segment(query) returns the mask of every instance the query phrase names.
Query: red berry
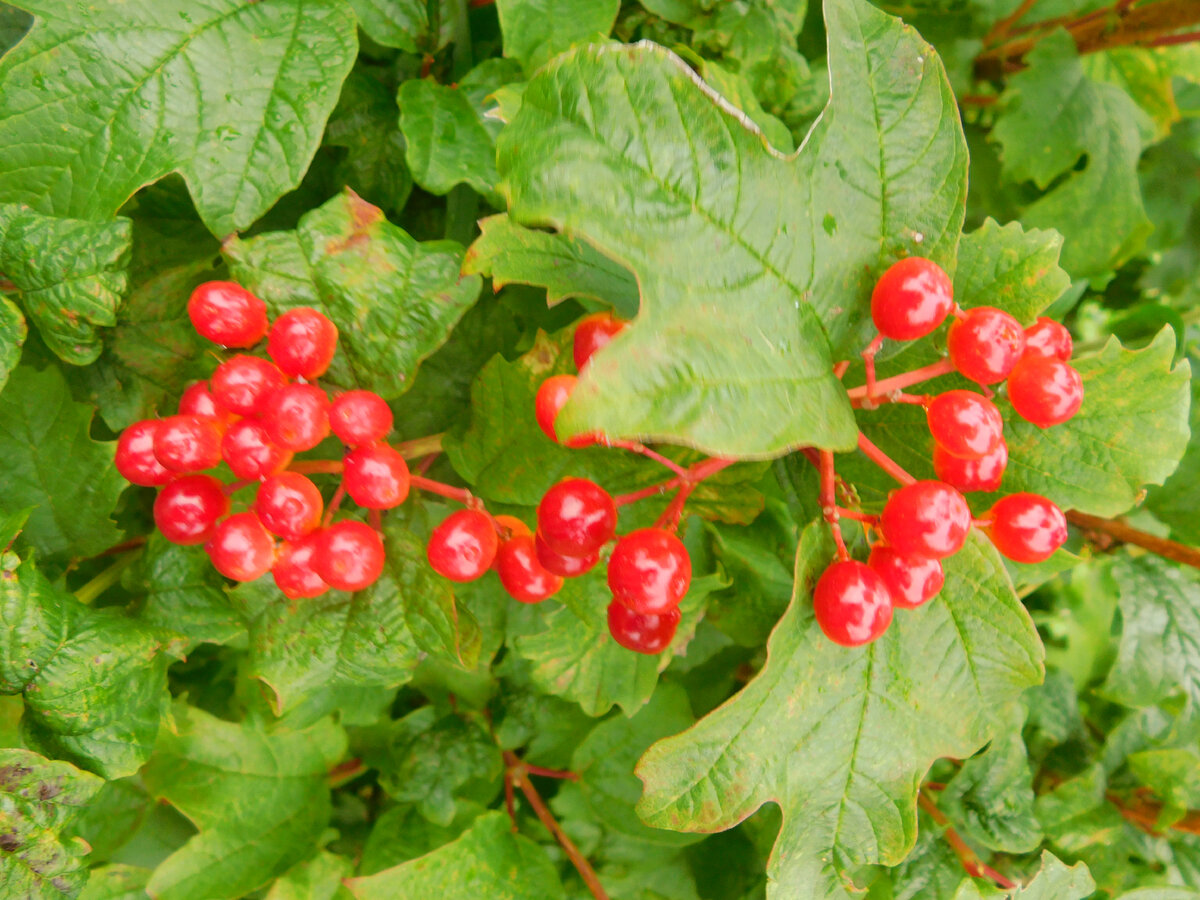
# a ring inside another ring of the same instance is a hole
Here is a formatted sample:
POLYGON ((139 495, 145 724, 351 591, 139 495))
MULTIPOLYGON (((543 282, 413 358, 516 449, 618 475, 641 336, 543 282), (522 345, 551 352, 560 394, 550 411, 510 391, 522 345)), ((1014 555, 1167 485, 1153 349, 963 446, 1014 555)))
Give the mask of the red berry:
POLYGON ((270 477, 259 486, 255 502, 255 510, 263 525, 271 532, 289 541, 295 541, 315 530, 319 524, 323 508, 323 501, 319 491, 310 479, 299 473, 284 471, 270 477))
POLYGON ((176 415, 161 420, 154 437, 154 455, 163 466, 175 472, 193 472, 211 468, 219 464, 221 457, 222 430, 216 419, 188 415, 176 415))
POLYGON ((193 384, 184 390, 180 400, 178 410, 179 414, 194 415, 215 419, 223 429, 238 419, 236 414, 217 403, 211 392, 208 382, 201 381, 193 384))
POLYGON ((674 637, 681 615, 677 607, 659 615, 642 615, 614 600, 608 605, 607 617, 610 634, 619 645, 632 651, 649 655, 658 654, 668 646, 674 637))
POLYGON ((1025 343, 1024 332, 1016 319, 1001 310, 991 307, 978 307, 968 311, 963 318, 952 323, 948 331, 947 342, 950 357, 957 371, 969 379, 981 384, 993 384, 1005 379, 1021 357, 1025 343))
POLYGON ((1024 563, 1037 563, 1045 560, 1064 544, 1068 536, 1067 521, 1061 509, 1047 498, 1031 493, 1018 493, 998 500, 987 515, 993 520, 988 529, 989 536, 999 552, 1011 560, 1024 563))
POLYGON ((957 490, 939 481, 919 481, 896 490, 888 498, 879 522, 881 532, 889 545, 901 554, 925 556, 940 559, 956 553, 964 544, 972 522, 971 512, 966 501, 957 490))
POLYGON ((523 603, 538 603, 553 595, 562 587, 563 578, 548 571, 538 561, 532 536, 526 535, 517 535, 501 543, 495 559, 495 567, 502 585, 511 597, 523 603))
POLYGON ((247 348, 257 343, 267 331, 267 311, 263 301, 236 283, 221 281, 212 281, 199 285, 193 292, 188 303, 188 314, 193 326, 200 335, 224 347, 247 348))
POLYGON ((989 453, 977 459, 965 459, 953 456, 936 444, 933 451, 933 467, 937 478, 962 492, 973 491, 993 492, 999 488, 1008 460, 1008 452, 1006 443, 1002 438, 998 445, 989 453))
POLYGON ((293 454, 276 445, 261 422, 253 419, 242 419, 229 427, 224 436, 221 446, 222 456, 238 479, 257 481, 275 474, 286 468, 292 460, 293 454))
POLYGON ((542 431, 553 441, 557 443, 558 439, 554 427, 554 422, 559 412, 567 401, 577 381, 576 375, 557 375, 546 379, 540 386, 535 397, 535 414, 537 422, 542 431))
POLYGON ((268 397, 286 383, 286 379, 278 368, 268 361, 245 355, 238 355, 227 360, 218 366, 211 379, 211 391, 216 401, 228 409, 240 415, 251 416, 261 413, 268 397))
POLYGON ((163 466, 157 459, 154 453, 154 439, 160 423, 158 420, 144 420, 132 424, 123 431, 118 440, 115 457, 115 465, 121 475, 133 484, 153 487, 167 484, 175 477, 175 473, 163 466))
POLYGON ((224 576, 242 582, 255 580, 265 574, 271 569, 275 554, 274 540, 252 512, 241 512, 228 517, 219 524, 205 548, 215 568, 224 576))
POLYGON ((391 431, 393 424, 393 413, 384 400, 373 392, 365 390, 352 390, 339 395, 333 400, 329 415, 333 432, 346 444, 353 447, 382 440, 391 431))
POLYGON ((537 511, 538 531, 549 548, 564 556, 588 556, 594 554, 614 535, 617 521, 617 509, 611 496, 602 488, 590 480, 579 478, 568 478, 556 484, 544 494, 537 511))
POLYGON ((1071 357, 1073 350, 1073 341, 1070 333, 1063 325, 1049 318, 1041 317, 1034 324, 1025 330, 1026 341, 1025 348, 1026 355, 1034 355, 1068 361, 1071 357))
POLYGON ((276 559, 271 571, 276 584, 286 597, 292 599, 316 597, 326 592, 330 588, 313 567, 317 544, 323 532, 317 531, 296 542, 282 542, 278 549, 276 559))
POLYGON ((646 528, 629 533, 619 540, 608 563, 607 578, 609 587, 616 599, 634 611, 643 614, 662 614, 676 607, 687 592, 691 579, 691 562, 686 548, 676 536, 661 528, 646 528))
POLYGON ((361 507, 376 509, 389 509, 399 505, 407 498, 410 486, 410 473, 404 458, 393 448, 383 442, 356 448, 344 456, 343 484, 348 495, 361 507))
POLYGON ((554 574, 566 577, 577 577, 591 570, 599 562, 599 550, 587 556, 567 556, 557 553, 547 545, 541 535, 537 534, 534 538, 536 555, 539 561, 546 570, 554 574))
POLYGON ((170 541, 177 544, 192 545, 205 543, 213 534, 219 519, 229 511, 230 502, 223 490, 221 482, 211 476, 198 474, 179 477, 162 488, 154 502, 154 519, 159 531, 170 541))
POLYGON ((999 410, 994 403, 978 394, 967 390, 952 390, 935 397, 926 408, 928 424, 935 443, 951 455, 967 459, 977 459, 993 451, 1003 437, 1003 420, 999 410))
POLYGON ((865 564, 854 560, 848 560, 830 565, 817 582, 814 594, 814 610, 816 621, 829 639, 842 646, 855 647, 870 643, 882 635, 891 623, 893 615, 893 601, 887 585, 877 573, 865 564))
POLYGON ((883 581, 889 590, 893 607, 905 609, 917 608, 935 596, 943 586, 944 574, 940 561, 926 557, 905 555, 899 553, 890 547, 880 545, 872 548, 867 564, 883 581))
POLYGON ((1066 422, 1078 412, 1083 400, 1084 389, 1080 373, 1069 364, 1060 360, 1037 356, 1026 356, 1018 364, 1009 377, 1007 385, 1007 393, 1014 409, 1022 418, 1039 427, 1046 428, 1066 422))
POLYGON ((580 320, 576 325, 573 338, 573 355, 577 370, 581 370, 594 353, 606 346, 613 338, 625 328, 627 323, 607 312, 603 312, 590 315, 580 320))
POLYGON ((481 577, 491 567, 499 547, 499 539, 494 525, 487 515, 477 510, 465 509, 453 513, 434 529, 427 544, 427 558, 433 569, 447 579, 457 582, 469 582, 481 577))
POLYGON ((330 430, 329 413, 330 404, 326 393, 315 385, 294 383, 276 390, 267 398, 263 407, 262 420, 274 442, 284 449, 299 452, 313 448, 328 436, 330 430))
POLYGON ((347 520, 338 523, 320 533, 313 558, 315 570, 325 582, 335 589, 346 591, 362 590, 375 582, 382 573, 386 556, 381 537, 375 530, 362 522, 347 520))
POLYGON ((300 307, 288 311, 279 316, 271 326, 268 336, 268 354, 284 373, 292 377, 301 377, 310 380, 320 377, 326 372, 335 354, 338 335, 338 328, 328 317, 316 310, 306 307, 300 307))
POLYGON ((913 340, 927 335, 940 325, 953 308, 953 290, 950 278, 935 262, 919 257, 908 257, 893 264, 880 278, 876 284, 871 297, 871 314, 876 327, 883 336, 895 340, 913 340))

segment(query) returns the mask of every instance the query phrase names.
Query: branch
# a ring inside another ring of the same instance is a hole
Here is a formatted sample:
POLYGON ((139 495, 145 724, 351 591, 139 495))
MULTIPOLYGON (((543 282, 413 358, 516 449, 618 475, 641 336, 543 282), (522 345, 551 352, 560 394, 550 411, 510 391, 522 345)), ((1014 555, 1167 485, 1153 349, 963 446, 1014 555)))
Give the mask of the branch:
POLYGON ((1018 885, 982 861, 950 824, 948 820, 925 791, 921 790, 918 795, 919 804, 937 824, 943 827, 943 835, 954 851, 967 874, 976 878, 988 878, 1003 889, 1012 889, 1018 887, 1018 885))
POLYGON ((1135 545, 1165 558, 1196 568, 1200 569, 1200 549, 1192 547, 1136 529, 1122 521, 1113 519, 1106 519, 1075 511, 1067 511, 1066 518, 1074 524, 1089 531, 1104 534, 1122 543, 1135 545))
MULTIPOLYGON (((1157 801, 1144 799, 1145 794, 1151 793, 1145 789, 1139 789, 1137 799, 1130 802, 1113 792, 1106 792, 1106 799, 1115 806, 1126 820, 1148 834, 1158 836, 1162 833, 1157 824, 1163 805, 1157 801)), ((1169 826, 1171 829, 1200 836, 1200 811, 1190 809, 1180 820, 1169 826)))

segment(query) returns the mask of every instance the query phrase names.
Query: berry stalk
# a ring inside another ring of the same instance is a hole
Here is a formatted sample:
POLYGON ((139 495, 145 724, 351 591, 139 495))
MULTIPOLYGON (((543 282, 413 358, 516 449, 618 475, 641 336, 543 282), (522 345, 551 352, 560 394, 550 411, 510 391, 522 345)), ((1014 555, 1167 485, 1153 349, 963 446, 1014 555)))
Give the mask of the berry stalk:
POLYGON ((907 485, 915 483, 916 479, 889 457, 860 431, 858 439, 858 447, 861 452, 902 485, 907 485))
POLYGON ((919 383, 954 372, 955 368, 953 362, 948 358, 926 366, 893 376, 875 382, 874 394, 869 393, 866 385, 849 389, 846 394, 852 401, 900 390, 919 383))

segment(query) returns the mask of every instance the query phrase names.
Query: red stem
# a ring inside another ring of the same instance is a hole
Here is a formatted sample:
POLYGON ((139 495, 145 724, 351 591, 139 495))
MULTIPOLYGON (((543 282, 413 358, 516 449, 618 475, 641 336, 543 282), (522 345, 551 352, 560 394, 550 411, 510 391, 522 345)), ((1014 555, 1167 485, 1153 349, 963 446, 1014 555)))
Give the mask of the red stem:
POLYGON ((1192 32, 1163 36, 1148 42, 1143 46, 1152 47, 1160 47, 1192 43, 1200 41, 1200 31, 1194 31, 1192 32))
POLYGON ((332 524, 333 518, 337 511, 345 495, 345 490, 344 483, 339 483, 331 500, 325 511, 321 526, 323 528, 327 528, 332 524))
POLYGON ((841 562, 847 562, 850 558, 838 520, 839 513, 836 501, 836 478, 833 452, 822 450, 819 453, 819 500, 825 520, 829 525, 836 547, 838 557, 841 562))
POLYGON ((1008 890, 1015 889, 1018 885, 982 861, 979 857, 950 825, 946 817, 923 791, 918 794, 919 805, 933 818, 936 823, 944 828, 943 835, 954 851, 965 871, 972 877, 987 877, 1002 888, 1008 890))
POLYGON ((410 483, 412 487, 453 500, 468 506, 474 506, 476 501, 472 494, 464 488, 459 488, 417 475, 410 475, 410 483))
POLYGON ((896 463, 874 444, 860 431, 858 441, 859 450, 892 477, 903 485, 913 484, 917 481, 913 476, 896 463))
POLYGON ((674 473, 677 477, 684 478, 688 477, 687 470, 675 462, 651 449, 640 442, 617 440, 608 440, 604 442, 606 446, 627 450, 644 456, 664 466, 674 473))
MULTIPOLYGON (((875 395, 885 394, 911 386, 955 371, 953 363, 948 358, 935 363, 875 382, 875 395)), ((866 385, 858 387, 849 389, 846 395, 852 400, 868 397, 866 385)))
POLYGON ((294 462, 288 466, 288 471, 300 474, 341 474, 344 469, 344 462, 340 460, 304 460, 294 462))

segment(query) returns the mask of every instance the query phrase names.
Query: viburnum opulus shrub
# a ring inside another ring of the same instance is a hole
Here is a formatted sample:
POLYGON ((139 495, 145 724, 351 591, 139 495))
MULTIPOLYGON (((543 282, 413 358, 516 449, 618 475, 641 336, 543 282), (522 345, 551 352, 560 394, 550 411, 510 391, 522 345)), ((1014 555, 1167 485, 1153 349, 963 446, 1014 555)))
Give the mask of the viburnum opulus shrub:
POLYGON ((914 900, 1200 899, 1200 450, 1191 444, 1191 369, 1200 318, 1200 8, 1193 0, 925 0, 903 4, 854 0, 247 0, 28 0, 0 7, 0 899, 399 900, 914 900))

